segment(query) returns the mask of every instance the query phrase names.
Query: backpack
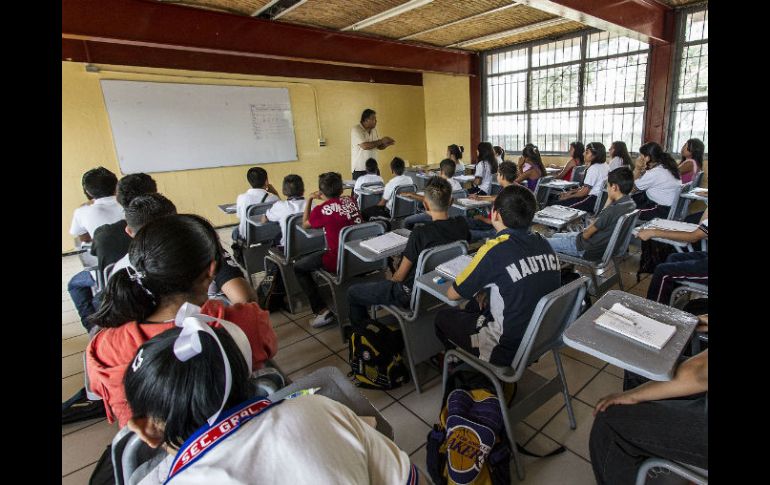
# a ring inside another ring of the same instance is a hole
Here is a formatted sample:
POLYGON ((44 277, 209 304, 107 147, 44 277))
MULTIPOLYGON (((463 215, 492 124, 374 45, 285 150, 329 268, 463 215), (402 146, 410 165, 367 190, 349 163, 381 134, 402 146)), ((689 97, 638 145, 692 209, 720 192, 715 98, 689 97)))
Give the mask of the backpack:
POLYGON ((641 253, 639 267, 637 274, 637 283, 640 279, 640 275, 644 273, 654 273, 655 269, 658 264, 665 263, 668 256, 677 250, 671 245, 656 241, 651 240, 641 241, 641 253))
POLYGON ((400 329, 391 327, 370 319, 363 328, 353 329, 349 339, 349 362, 352 370, 348 375, 352 379, 356 386, 373 389, 388 390, 396 388, 409 381, 409 373, 401 354, 404 346, 402 335, 400 329))
POLYGON ((275 267, 272 272, 267 273, 265 277, 257 289, 258 304, 261 308, 270 312, 286 309, 285 300, 286 293, 280 272, 275 267))

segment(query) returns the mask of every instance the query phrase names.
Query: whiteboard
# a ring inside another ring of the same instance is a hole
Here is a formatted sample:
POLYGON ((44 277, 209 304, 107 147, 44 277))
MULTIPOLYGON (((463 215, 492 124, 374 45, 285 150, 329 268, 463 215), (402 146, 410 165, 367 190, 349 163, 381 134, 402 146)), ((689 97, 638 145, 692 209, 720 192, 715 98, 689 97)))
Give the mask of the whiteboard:
POLYGON ((115 80, 100 80, 110 122, 121 173, 159 172, 242 165, 249 165, 297 160, 297 151, 288 88, 275 88, 146 82, 115 80))

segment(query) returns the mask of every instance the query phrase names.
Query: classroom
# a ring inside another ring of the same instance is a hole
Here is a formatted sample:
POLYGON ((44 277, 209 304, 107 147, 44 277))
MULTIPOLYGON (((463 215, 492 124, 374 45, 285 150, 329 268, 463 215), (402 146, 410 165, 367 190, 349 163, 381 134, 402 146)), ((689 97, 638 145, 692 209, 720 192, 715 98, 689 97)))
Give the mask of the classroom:
POLYGON ((62 484, 246 483, 708 484, 708 1, 691 0, 62 0, 61 98, 62 420, 62 484))

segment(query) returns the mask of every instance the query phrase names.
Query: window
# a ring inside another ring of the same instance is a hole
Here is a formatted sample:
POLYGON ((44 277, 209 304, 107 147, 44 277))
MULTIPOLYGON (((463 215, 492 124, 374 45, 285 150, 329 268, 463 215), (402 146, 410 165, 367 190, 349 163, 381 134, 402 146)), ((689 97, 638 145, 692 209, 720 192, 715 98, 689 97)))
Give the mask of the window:
POLYGON ((708 10, 686 12, 681 15, 678 33, 680 40, 677 61, 678 69, 676 87, 673 96, 671 119, 671 135, 668 149, 676 154, 689 138, 698 138, 703 141, 708 153, 708 10))
POLYGON ((640 41, 603 32, 587 33, 562 40, 484 54, 486 110, 483 126, 486 139, 511 151, 521 150, 527 141, 536 144, 542 153, 565 153, 571 141, 601 142, 608 147, 613 141, 622 140, 634 151, 641 143, 649 46, 640 41))

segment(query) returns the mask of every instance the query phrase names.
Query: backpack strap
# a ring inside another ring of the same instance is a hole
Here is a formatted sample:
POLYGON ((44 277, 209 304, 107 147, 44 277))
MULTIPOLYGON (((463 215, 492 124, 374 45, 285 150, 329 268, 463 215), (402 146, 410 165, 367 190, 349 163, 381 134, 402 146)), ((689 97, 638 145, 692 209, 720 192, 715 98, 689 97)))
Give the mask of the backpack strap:
POLYGON ((266 191, 261 201, 260 202, 260 203, 264 203, 266 199, 269 195, 270 194, 266 191))
POLYGON ((560 446, 554 450, 548 453, 544 454, 537 454, 529 451, 523 446, 516 442, 516 445, 518 452, 528 456, 540 458, 553 456, 565 452, 565 446, 560 446))

